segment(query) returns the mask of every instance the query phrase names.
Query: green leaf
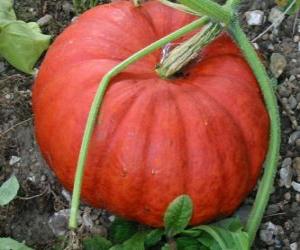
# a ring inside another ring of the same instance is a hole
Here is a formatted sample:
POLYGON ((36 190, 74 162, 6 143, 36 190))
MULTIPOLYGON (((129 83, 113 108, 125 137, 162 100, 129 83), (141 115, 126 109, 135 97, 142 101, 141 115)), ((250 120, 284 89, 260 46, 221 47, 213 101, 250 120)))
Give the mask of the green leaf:
POLYGON ((123 243, 123 242, 127 240, 135 234, 138 230, 138 226, 136 222, 128 221, 117 217, 112 224, 110 228, 110 233, 109 237, 111 241, 115 244, 123 243))
POLYGON ((164 231, 160 229, 153 229, 155 230, 151 230, 147 235, 145 240, 145 244, 146 248, 155 246, 161 239, 164 234, 164 231))
POLYGON ((112 245, 112 243, 108 240, 103 237, 97 235, 97 236, 90 237, 83 240, 83 250, 109 250, 112 245))
POLYGON ((0 186, 0 206, 2 206, 6 205, 15 198, 19 189, 19 183, 16 177, 14 175, 12 176, 0 186))
POLYGON ((145 249, 144 244, 147 234, 147 232, 137 232, 137 233, 130 238, 130 239, 123 243, 123 250, 143 250, 145 249))
POLYGON ((26 23, 22 21, 12 21, 0 26, 0 55, 4 57, 9 63, 18 69, 26 73, 33 74, 33 68, 36 62, 43 52, 48 48, 50 41, 50 36, 42 34, 39 29, 37 24, 31 23, 26 23))
POLYGON ((28 247, 22 243, 21 243, 10 238, 0 238, 0 249, 3 250, 33 250, 33 249, 28 247))
POLYGON ((124 249, 122 245, 119 244, 114 246, 110 248, 108 249, 110 250, 123 250, 124 249))
POLYGON ((196 239, 191 237, 180 237, 176 239, 177 249, 178 250, 199 250, 203 249, 200 242, 196 239))
POLYGON ((0 3, 0 25, 3 20, 3 22, 5 21, 16 20, 16 16, 13 7, 13 0, 1 0, 0 3))
POLYGON ((222 221, 221 224, 223 223, 223 227, 212 225, 207 226, 205 225, 194 227, 189 230, 198 230, 202 232, 201 237, 197 238, 202 244, 208 247, 212 250, 220 249, 243 250, 250 250, 249 238, 247 233, 242 231, 242 229, 238 223, 237 219, 231 219, 233 220, 222 221))
POLYGON ((192 216, 193 208, 193 204, 191 198, 187 195, 181 195, 171 202, 167 209, 165 213, 164 218, 165 229, 167 236, 172 237, 179 233, 183 231, 184 229, 188 224, 192 216))

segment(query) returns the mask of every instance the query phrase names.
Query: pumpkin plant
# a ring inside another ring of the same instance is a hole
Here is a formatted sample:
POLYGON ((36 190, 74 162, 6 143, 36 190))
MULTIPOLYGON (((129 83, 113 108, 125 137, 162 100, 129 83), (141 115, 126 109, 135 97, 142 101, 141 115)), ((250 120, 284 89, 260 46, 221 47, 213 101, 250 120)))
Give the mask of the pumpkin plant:
MULTIPOLYGON (((259 58, 239 25, 237 13, 239 0, 229 0, 222 6, 210 0, 180 0, 178 4, 165 1, 147 1, 139 7, 134 6, 131 1, 118 1, 93 8, 85 13, 59 36, 49 50, 39 72, 33 91, 33 105, 38 143, 45 158, 65 187, 73 192, 70 227, 75 230, 80 193, 84 201, 96 207, 106 208, 117 215, 155 227, 169 226, 164 222, 164 214, 170 202, 178 196, 190 197, 193 209, 188 219, 173 233, 169 233, 169 238, 184 230, 186 223, 198 225, 231 215, 254 187, 265 162, 265 170, 252 211, 245 229, 248 244, 253 241, 267 203, 275 175, 280 141, 278 110, 271 83, 259 58)), ((219 247, 226 249, 220 242, 212 227, 199 226, 199 230, 211 232, 219 247)), ((222 227, 225 233, 230 234, 228 227, 222 227)), ((212 244, 207 249, 217 249, 212 244)), ((181 213, 173 216, 180 218, 181 213)))

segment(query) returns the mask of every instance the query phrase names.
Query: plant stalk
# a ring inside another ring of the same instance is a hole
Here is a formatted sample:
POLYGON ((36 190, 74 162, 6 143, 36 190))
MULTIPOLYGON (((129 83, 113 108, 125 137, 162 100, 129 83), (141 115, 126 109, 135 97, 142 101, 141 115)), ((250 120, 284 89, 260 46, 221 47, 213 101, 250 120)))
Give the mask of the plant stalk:
POLYGON ((207 24, 204 30, 199 31, 198 33, 188 40, 184 42, 172 50, 165 60, 162 61, 160 65, 156 70, 159 76, 164 79, 168 79, 169 78, 179 71, 190 62, 196 58, 197 58, 201 49, 211 42, 220 34, 222 30, 222 26, 219 24, 210 22, 212 23, 207 24))
POLYGON ((225 23, 226 25, 230 24, 230 23, 232 19, 232 11, 225 7, 227 6, 222 6, 210 0, 179 0, 180 3, 197 12, 203 15, 206 15, 215 21, 222 22, 220 23, 225 23))
POLYGON ((244 55, 256 77, 261 89, 268 112, 271 124, 268 153, 267 154, 264 165, 265 165, 264 173, 259 186, 254 204, 250 213, 250 215, 246 225, 246 230, 249 235, 250 243, 252 243, 262 221, 263 215, 268 203, 276 174, 281 140, 280 133, 280 118, 278 110, 278 106, 276 96, 273 90, 271 82, 266 71, 255 50, 243 31, 238 22, 233 22, 232 26, 229 29, 244 55))
POLYGON ((69 224, 70 229, 77 229, 77 220, 78 210, 80 202, 80 197, 83 178, 85 164, 87 157, 88 153, 89 145, 99 111, 101 105, 107 88, 111 79, 125 69, 130 65, 157 49, 175 40, 184 35, 201 27, 209 22, 209 17, 203 17, 181 28, 167 36, 162 38, 134 54, 116 66, 105 75, 102 80, 97 90, 93 101, 91 107, 88 117, 83 137, 76 169, 73 191, 69 224))

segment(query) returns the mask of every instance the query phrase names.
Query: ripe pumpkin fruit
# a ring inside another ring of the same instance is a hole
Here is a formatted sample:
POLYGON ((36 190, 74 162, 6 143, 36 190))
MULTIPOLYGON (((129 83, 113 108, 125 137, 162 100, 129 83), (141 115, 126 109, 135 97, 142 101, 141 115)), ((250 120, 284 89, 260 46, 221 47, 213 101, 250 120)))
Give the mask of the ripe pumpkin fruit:
MULTIPOLYGON (((185 75, 169 80, 160 79, 154 70, 161 58, 161 51, 156 51, 130 66, 123 72, 113 79, 105 96, 92 138, 83 181, 82 199, 92 206, 106 209, 120 216, 153 226, 162 226, 164 212, 170 202, 180 194, 189 194, 193 201, 194 208, 191 224, 198 224, 231 214, 253 188, 259 176, 267 149, 269 129, 269 120, 256 79, 237 47, 228 35, 223 34, 202 51, 198 61, 185 70, 185 75)), ((91 103, 98 85, 105 73, 135 52, 192 21, 194 17, 167 7, 156 1, 149 1, 138 8, 134 7, 130 1, 117 1, 112 3, 96 7, 86 12, 57 38, 49 50, 41 67, 33 89, 33 108, 35 116, 36 137, 42 153, 46 160, 61 182, 68 190, 72 190, 76 165, 84 129, 91 103)))

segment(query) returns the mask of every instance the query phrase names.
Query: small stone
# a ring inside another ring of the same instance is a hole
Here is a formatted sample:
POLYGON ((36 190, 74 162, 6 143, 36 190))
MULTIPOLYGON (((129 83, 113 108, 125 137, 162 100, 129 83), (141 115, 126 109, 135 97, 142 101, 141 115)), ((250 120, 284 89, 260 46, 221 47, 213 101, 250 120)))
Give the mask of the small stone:
POLYGON ((91 234, 98 235, 105 237, 107 237, 107 230, 104 226, 100 225, 95 225, 97 226, 93 226, 90 230, 91 234))
POLYGON ((70 15, 71 12, 74 12, 74 8, 72 4, 66 1, 65 1, 62 6, 63 11, 67 14, 70 15))
POLYGON ((300 36, 299 35, 295 35, 293 39, 294 42, 297 43, 300 41, 300 36))
POLYGON ((78 16, 74 16, 71 20, 71 23, 75 23, 78 19, 79 17, 78 16))
POLYGON ((290 220, 286 221, 284 224, 284 228, 289 231, 290 230, 293 228, 293 222, 290 220))
POLYGON ((270 222, 268 222, 263 225, 263 229, 259 232, 260 239, 268 245, 273 245, 275 242, 275 235, 277 230, 277 226, 270 222))
POLYGON ((296 99, 293 95, 291 95, 288 100, 289 107, 293 110, 294 109, 297 107, 298 103, 296 99))
POLYGON ((281 185, 287 187, 285 188, 290 188, 292 184, 292 180, 293 174, 291 166, 287 166, 289 167, 281 168, 279 172, 280 176, 280 179, 281 185))
POLYGON ((298 246, 297 242, 290 244, 290 249, 293 250, 298 250, 298 246))
POLYGON ((292 193, 288 192, 284 194, 284 198, 286 201, 290 201, 291 199, 291 194, 292 193))
POLYGON ((273 7, 275 8, 272 8, 269 15, 268 20, 270 22, 276 27, 277 27, 281 24, 285 17, 285 14, 277 7, 273 7))
POLYGON ((5 96, 5 100, 6 98, 8 100, 12 98, 13 97, 9 94, 5 94, 4 98, 5 96))
POLYGON ((49 22, 53 19, 52 15, 46 14, 46 15, 42 17, 38 20, 37 19, 37 24, 42 27, 43 26, 47 26, 45 25, 49 24, 49 22))
MULTIPOLYGON (((53 214, 55 215, 51 216, 48 222, 48 224, 55 236, 61 236, 65 235, 68 230, 68 221, 70 214, 70 209, 63 209, 53 214)), ((81 218, 82 217, 78 216, 78 224, 80 224, 82 223, 81 218)))
POLYGON ((297 139, 300 139, 300 131, 296 131, 292 133, 289 138, 288 142, 290 145, 294 145, 297 139))
POLYGON ((71 196, 69 192, 65 189, 63 188, 61 193, 62 195, 66 200, 66 201, 70 202, 71 200, 71 196))
POLYGON ((247 22, 248 25, 253 26, 259 26, 263 24, 265 18, 264 13, 263 11, 259 10, 252 10, 254 11, 249 11, 245 13, 246 18, 247 22))
POLYGON ((89 207, 85 208, 85 209, 82 216, 82 220, 83 224, 86 228, 91 229, 94 225, 93 221, 90 214, 91 213, 91 209, 89 207))
POLYGON ((11 156, 9 163, 10 167, 11 166, 17 163, 21 160, 21 158, 17 156, 11 156))
POLYGON ((113 221, 117 218, 113 215, 112 215, 107 218, 111 221, 109 222, 115 222, 113 221))
POLYGON ((281 166, 283 168, 285 168, 292 165, 292 158, 288 157, 289 158, 286 158, 282 161, 281 166))
POLYGON ((286 97, 286 98, 290 96, 291 92, 284 84, 280 84, 282 85, 279 85, 278 90, 278 94, 282 97, 286 97))
POLYGON ((300 192, 300 183, 295 182, 293 181, 291 185, 292 185, 293 189, 298 192, 300 192))
POLYGON ((287 63, 286 59, 282 54, 278 53, 274 53, 271 55, 270 64, 270 69, 274 76, 277 78, 283 73, 287 65, 287 63))

